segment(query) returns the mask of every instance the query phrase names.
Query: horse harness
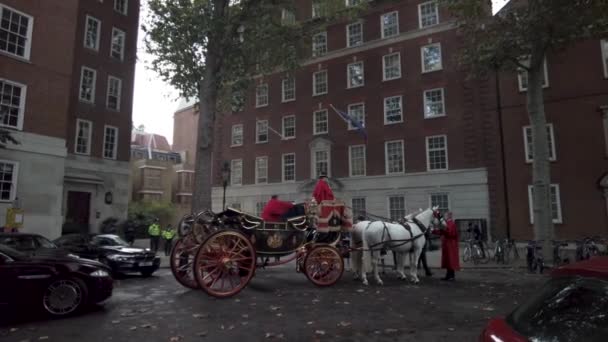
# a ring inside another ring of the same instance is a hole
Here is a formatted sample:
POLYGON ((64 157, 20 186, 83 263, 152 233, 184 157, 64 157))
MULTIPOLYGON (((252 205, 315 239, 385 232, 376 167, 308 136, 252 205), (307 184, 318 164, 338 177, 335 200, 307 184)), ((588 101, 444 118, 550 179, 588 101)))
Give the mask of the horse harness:
MULTIPOLYGON (((423 233, 415 236, 414 236, 409 225, 406 221, 405 224, 398 224, 410 233, 411 238, 398 240, 393 240, 387 227, 386 222, 382 221, 370 221, 365 228, 366 231, 372 223, 377 222, 381 222, 383 225, 383 230, 381 240, 381 242, 368 247, 372 255, 375 247, 379 245, 383 247, 374 250, 380 250, 382 253, 386 253, 387 244, 394 242, 398 242, 400 243, 392 248, 398 247, 410 242, 413 242, 426 234, 427 229, 419 220, 414 217, 411 221, 416 224, 423 233), (387 234, 389 239, 386 242, 384 239, 387 234)), ((413 243, 410 250, 410 254, 414 249, 413 243)))

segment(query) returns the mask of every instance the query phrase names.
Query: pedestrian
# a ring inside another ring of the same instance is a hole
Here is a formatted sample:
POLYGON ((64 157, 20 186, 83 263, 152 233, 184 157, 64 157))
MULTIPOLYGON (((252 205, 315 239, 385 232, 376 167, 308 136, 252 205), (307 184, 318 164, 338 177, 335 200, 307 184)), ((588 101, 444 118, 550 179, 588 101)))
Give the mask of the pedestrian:
POLYGON ((480 228, 477 224, 473 225, 473 223, 469 222, 467 232, 468 232, 473 235, 472 236, 475 243, 476 244, 480 247, 482 253, 482 257, 485 258, 485 250, 483 241, 482 232, 480 228))
POLYGON ((176 234, 176 232, 174 228, 173 228, 171 224, 168 224, 162 233, 162 237, 164 244, 164 246, 165 256, 169 256, 171 253, 172 246, 172 242, 176 234))
POLYGON ((433 233, 441 236, 442 244, 442 248, 441 267, 447 270, 445 277, 440 279, 447 281, 455 281, 455 271, 460 270, 459 260, 458 231, 455 223, 452 217, 452 213, 448 212, 441 223, 442 228, 433 231, 433 233))
POLYGON ((422 250, 418 263, 417 268, 418 266, 418 270, 422 264, 423 269, 424 268, 426 276, 431 277, 433 274, 428 266, 426 254, 427 250, 428 249, 431 242, 430 241, 430 230, 427 230, 427 232, 425 232, 425 243, 422 250))
POLYGON ((150 237, 150 248, 155 254, 158 250, 161 230, 159 223, 159 220, 160 219, 156 218, 153 223, 149 226, 148 231, 148 233, 150 237))
POLYGON ((133 246, 135 239, 135 228, 132 222, 131 221, 127 221, 125 224, 125 238, 127 243, 131 246, 133 246))

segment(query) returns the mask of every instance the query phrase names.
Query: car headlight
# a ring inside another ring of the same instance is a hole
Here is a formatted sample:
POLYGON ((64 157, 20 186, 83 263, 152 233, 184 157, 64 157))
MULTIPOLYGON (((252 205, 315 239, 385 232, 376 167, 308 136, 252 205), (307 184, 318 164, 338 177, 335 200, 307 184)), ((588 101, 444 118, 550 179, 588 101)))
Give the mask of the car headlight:
POLYGON ((107 259, 114 261, 129 261, 131 258, 128 256, 116 254, 112 254, 107 256, 107 259))
POLYGON ((109 273, 103 270, 98 270, 93 272, 89 275, 92 277, 100 277, 98 278, 105 277, 109 277, 110 275, 109 273))

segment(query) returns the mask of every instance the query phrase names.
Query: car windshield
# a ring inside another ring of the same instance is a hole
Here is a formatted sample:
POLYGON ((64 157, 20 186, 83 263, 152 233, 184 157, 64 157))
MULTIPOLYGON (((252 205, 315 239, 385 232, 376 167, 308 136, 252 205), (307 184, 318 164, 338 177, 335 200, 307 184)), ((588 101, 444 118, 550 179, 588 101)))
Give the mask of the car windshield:
POLYGON ((4 236, 0 237, 0 244, 7 246, 19 251, 32 251, 37 249, 36 244, 32 236, 17 235, 13 236, 4 236))
POLYGON ((128 243, 123 240, 118 236, 97 236, 93 238, 93 243, 100 246, 129 246, 128 243))
POLYGON ((598 279, 577 277, 564 277, 550 280, 533 299, 516 309, 507 319, 508 324, 521 334, 527 337, 533 342, 572 342, 576 341, 597 342, 608 340, 608 281, 598 279))
POLYGON ((0 245, 0 254, 2 254, 9 257, 14 260, 22 260, 27 259, 27 255, 20 252, 12 248, 2 245, 0 245))
POLYGON ((37 236, 39 237, 36 237, 37 242, 41 248, 48 248, 52 249, 53 248, 57 248, 57 246, 49 240, 41 236, 37 236))

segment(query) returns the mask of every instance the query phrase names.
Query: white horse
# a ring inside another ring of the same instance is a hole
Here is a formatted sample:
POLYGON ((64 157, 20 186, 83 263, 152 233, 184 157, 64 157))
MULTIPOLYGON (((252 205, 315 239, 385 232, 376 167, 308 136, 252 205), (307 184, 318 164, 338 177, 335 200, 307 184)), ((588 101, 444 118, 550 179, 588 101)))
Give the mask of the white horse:
POLYGON ((408 279, 404 272, 406 256, 409 256, 410 270, 410 277, 414 283, 418 283, 417 266, 423 248, 426 242, 425 233, 431 226, 437 224, 440 216, 436 206, 418 213, 407 215, 405 225, 389 223, 381 221, 361 221, 354 226, 351 236, 351 248, 356 249, 360 244, 363 251, 355 249, 351 254, 353 270, 355 274, 355 279, 361 278, 364 285, 368 285, 366 273, 372 270, 377 284, 383 285, 378 273, 378 265, 380 258, 380 249, 392 250, 396 254, 397 264, 397 272, 400 279, 408 279))

